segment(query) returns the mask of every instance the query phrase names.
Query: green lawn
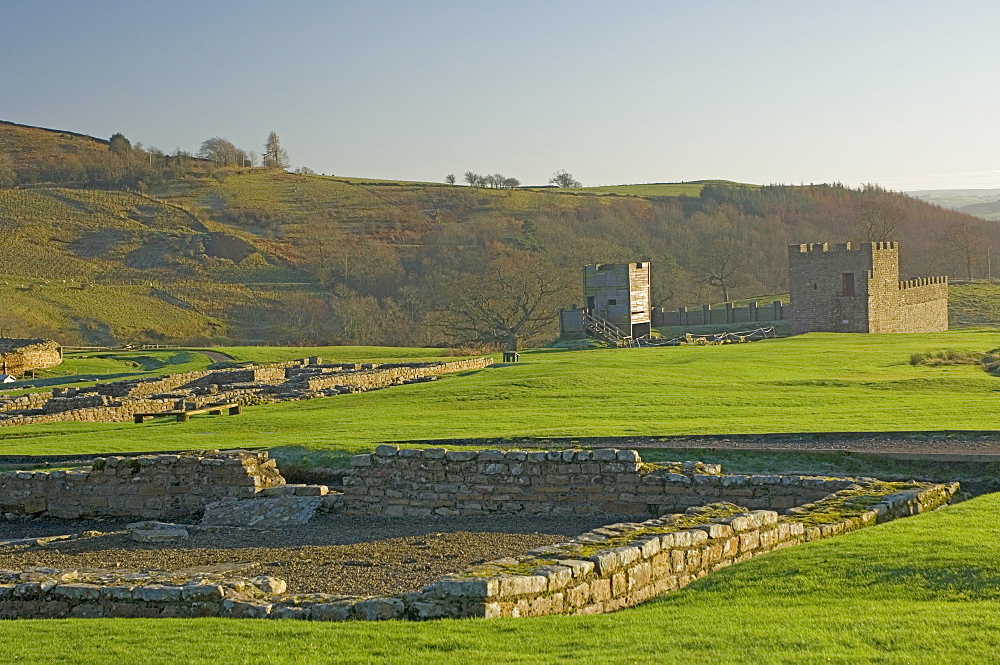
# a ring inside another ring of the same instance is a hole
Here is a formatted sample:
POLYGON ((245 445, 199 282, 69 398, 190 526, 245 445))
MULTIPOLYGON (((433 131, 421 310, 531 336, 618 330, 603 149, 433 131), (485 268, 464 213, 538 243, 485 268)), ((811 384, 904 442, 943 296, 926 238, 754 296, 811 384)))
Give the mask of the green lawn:
MULTIPOLYGON (((257 446, 302 446, 314 449, 363 450, 381 441, 473 437, 657 435, 701 433, 995 429, 1000 380, 976 366, 911 366, 910 353, 951 349, 983 352, 1000 346, 1000 331, 956 331, 919 335, 875 335, 815 334, 728 346, 526 352, 518 364, 446 376, 442 380, 358 394, 248 408, 240 417, 199 417, 188 423, 71 423, 0 428, 0 454, 102 452, 257 446)), ((336 358, 335 350, 288 349, 291 358, 313 350, 336 358)), ((276 360, 281 351, 265 349, 258 352, 276 360)))
POLYGON ((976 663, 995 662, 1000 646, 1000 540, 996 539, 995 516, 1000 509, 1000 495, 993 494, 931 513, 772 553, 717 572, 681 590, 632 609, 595 617, 328 624, 289 621, 201 620, 41 620, 0 622, 4 662, 255 663, 652 663, 976 663))

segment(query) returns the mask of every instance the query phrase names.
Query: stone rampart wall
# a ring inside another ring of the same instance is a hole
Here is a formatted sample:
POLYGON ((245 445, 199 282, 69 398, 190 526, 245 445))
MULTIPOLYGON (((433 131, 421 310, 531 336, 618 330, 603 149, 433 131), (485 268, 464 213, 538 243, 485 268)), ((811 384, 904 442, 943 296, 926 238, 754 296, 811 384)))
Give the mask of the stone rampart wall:
POLYGON ((821 498, 850 484, 851 480, 798 476, 756 475, 721 475, 718 465, 676 464, 658 468, 642 463, 637 451, 608 449, 534 452, 489 450, 449 451, 441 448, 401 449, 383 444, 372 454, 353 456, 351 462, 354 472, 344 480, 344 510, 350 514, 400 516, 513 514, 518 513, 656 515, 723 500, 752 508, 784 509, 821 498))
POLYGON ((140 517, 148 519, 174 519, 196 515, 209 503, 230 497, 251 498, 261 489, 285 483, 272 460, 268 459, 267 452, 230 451, 220 453, 98 458, 91 468, 44 471, 12 471, 0 473, 0 513, 29 514, 45 514, 60 518, 101 517, 140 517))

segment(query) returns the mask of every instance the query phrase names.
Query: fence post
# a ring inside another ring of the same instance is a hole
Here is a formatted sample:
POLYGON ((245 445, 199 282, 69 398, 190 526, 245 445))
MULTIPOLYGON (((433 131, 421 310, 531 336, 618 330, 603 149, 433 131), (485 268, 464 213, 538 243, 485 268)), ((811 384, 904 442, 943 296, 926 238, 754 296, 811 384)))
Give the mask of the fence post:
POLYGON ((752 301, 748 303, 748 315, 749 321, 754 322, 758 320, 757 313, 757 301, 752 301))
POLYGON ((774 320, 782 320, 782 304, 780 300, 776 300, 773 302, 774 314, 774 320))
POLYGON ((711 324, 711 305, 706 304, 702 306, 702 324, 711 324))
POLYGON ((726 323, 734 323, 734 318, 733 303, 731 302, 725 302, 726 312, 726 323))
POLYGON ((678 325, 687 325, 687 308, 681 305, 678 309, 678 325))

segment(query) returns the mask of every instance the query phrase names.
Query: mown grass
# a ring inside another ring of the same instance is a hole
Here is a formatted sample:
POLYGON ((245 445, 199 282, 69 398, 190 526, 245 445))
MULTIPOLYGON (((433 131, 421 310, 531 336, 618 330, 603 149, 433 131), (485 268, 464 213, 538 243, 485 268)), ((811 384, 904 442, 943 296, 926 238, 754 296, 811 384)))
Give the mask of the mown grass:
MULTIPOLYGON (((910 354, 948 348, 971 352, 1000 347, 1000 333, 993 331, 955 331, 917 335, 814 334, 728 346, 525 352, 520 363, 446 376, 442 380, 353 395, 252 407, 239 417, 197 418, 188 423, 74 423, 0 428, 0 453, 65 453, 291 445, 315 449, 365 450, 382 441, 492 437, 549 437, 787 432, 996 429, 995 414, 1000 380, 978 367, 966 365, 912 366, 910 354)), ((288 355, 300 356, 305 349, 293 349, 288 355)))
POLYGON ((686 588, 632 609, 595 617, 324 624, 289 621, 181 620, 40 620, 0 622, 7 662, 278 663, 639 663, 656 662, 727 663, 993 663, 1000 646, 1000 541, 995 536, 994 517, 1000 508, 1000 495, 993 494, 931 513, 768 554, 714 573, 686 588))

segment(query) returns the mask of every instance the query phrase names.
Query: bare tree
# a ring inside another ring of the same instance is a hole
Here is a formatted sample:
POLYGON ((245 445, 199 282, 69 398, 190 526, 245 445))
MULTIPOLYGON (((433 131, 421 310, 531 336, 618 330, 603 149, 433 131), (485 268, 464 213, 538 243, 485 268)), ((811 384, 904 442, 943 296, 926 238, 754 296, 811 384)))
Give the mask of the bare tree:
POLYGON ((708 248, 702 261, 702 269, 704 280, 707 285, 721 289, 721 293, 723 302, 729 302, 729 290, 738 285, 738 279, 747 266, 748 256, 747 247, 736 239, 725 237, 708 248))
POLYGON ((578 188, 582 186, 580 182, 574 179, 573 176, 564 170, 555 172, 554 176, 549 180, 549 184, 553 184, 559 187, 570 188, 578 188))
POLYGON ((950 223, 945 231, 938 236, 938 240, 954 255, 964 263, 967 275, 967 279, 971 280, 973 276, 973 263, 980 254, 980 248, 982 244, 982 238, 980 232, 967 222, 950 223))
POLYGON ((446 184, 450 185, 454 185, 456 182, 456 178, 454 174, 448 174, 445 178, 445 180, 446 184))
POLYGON ((270 168, 277 168, 284 169, 289 166, 289 157, 287 151, 281 147, 279 138, 275 132, 271 131, 268 136, 265 144, 263 158, 263 166, 270 168))
POLYGON ((443 284, 442 296, 448 305, 439 314, 446 333, 456 341, 468 343, 501 343, 510 351, 516 351, 520 341, 532 339, 555 325, 557 308, 566 301, 568 287, 564 274, 539 256, 528 252, 515 252, 495 259, 483 273, 475 275, 454 275, 443 284))
POLYGON ((467 171, 464 175, 463 178, 466 183, 471 186, 478 186, 481 179, 481 176, 471 171, 467 171))
POLYGON ((862 241, 879 242, 884 242, 892 240, 895 234, 906 221, 906 216, 900 208, 893 204, 883 201, 871 200, 863 202, 857 206, 855 224, 862 241))
POLYGON ((242 165, 247 157, 247 153, 238 148, 232 142, 220 137, 213 137, 202 142, 198 155, 201 158, 210 160, 220 166, 235 166, 242 165))

